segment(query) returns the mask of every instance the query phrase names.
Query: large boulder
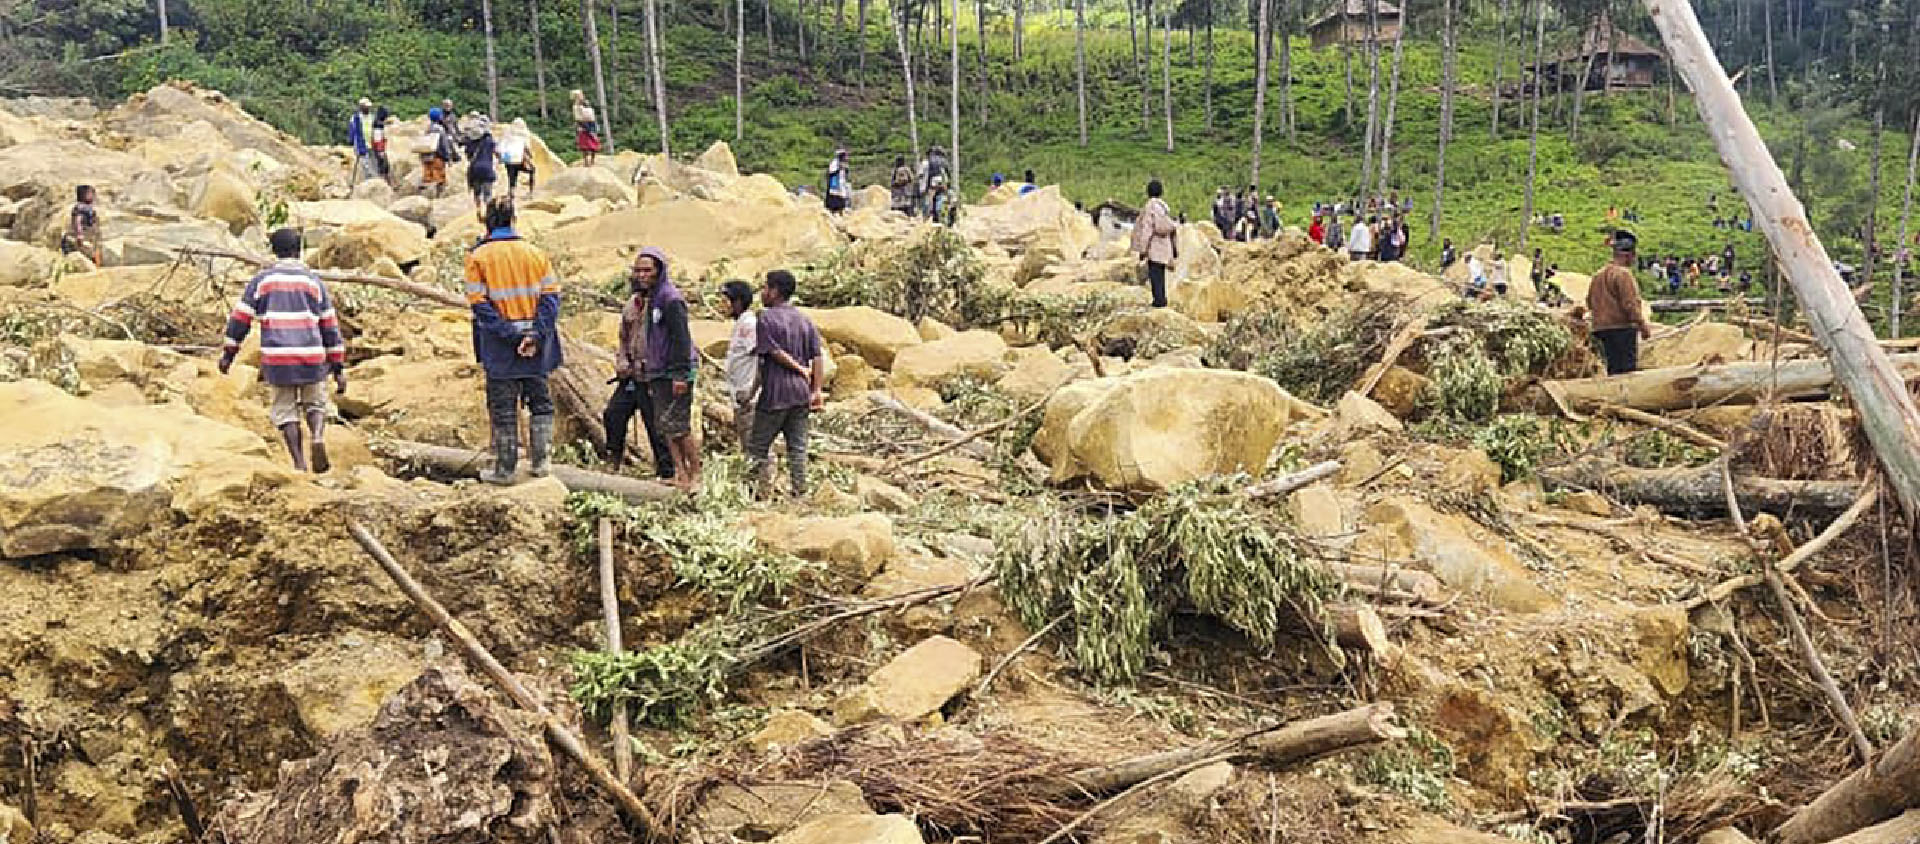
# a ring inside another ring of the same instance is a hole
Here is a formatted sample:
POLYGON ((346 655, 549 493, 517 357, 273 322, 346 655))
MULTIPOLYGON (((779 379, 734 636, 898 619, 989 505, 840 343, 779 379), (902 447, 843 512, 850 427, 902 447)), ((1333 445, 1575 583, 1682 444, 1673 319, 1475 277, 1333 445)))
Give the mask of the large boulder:
POLYGON ((972 329, 941 340, 918 344, 901 350, 894 359, 888 385, 895 387, 925 387, 937 390, 961 378, 969 377, 990 382, 996 380, 1007 371, 1008 344, 998 333, 972 329))
POLYGON ((951 698, 968 688, 981 674, 982 656, 966 644, 944 636, 933 636, 904 651, 872 674, 864 684, 851 691, 835 704, 835 719, 843 724, 857 724, 880 719, 891 719, 906 722, 917 721, 939 711, 951 698))
POLYGON ((210 170, 195 183, 188 204, 188 210, 198 217, 213 219, 227 223, 231 233, 238 235, 259 221, 256 190, 244 179, 223 168, 217 167, 210 170))
POLYGON ((1537 585, 1523 564, 1498 536, 1458 515, 1441 513, 1418 501, 1396 495, 1374 505, 1364 514, 1368 532, 1358 540, 1358 547, 1369 554, 1391 561, 1409 561, 1431 572, 1450 588, 1482 597, 1502 609, 1514 612, 1540 612, 1557 606, 1557 599, 1537 585))
POLYGON ((267 461, 267 444, 255 434, 198 416, 183 405, 112 407, 75 397, 43 381, 0 382, 0 557, 16 558, 74 550, 104 548, 145 532, 176 505, 175 494, 196 472, 223 476, 228 482, 285 481, 289 476, 267 461))
POLYGON ((1155 367, 1125 376, 1072 383, 1054 393, 1044 410, 1042 425, 1033 442, 1034 452, 1050 466, 1055 484, 1090 479, 1109 489, 1158 492, 1201 477, 1242 472, 1257 473, 1265 469, 1275 445, 1293 420, 1320 416, 1324 412, 1298 400, 1267 378, 1236 371, 1155 367))
POLYGON ((773 840, 772 844, 925 844, 914 820, 904 815, 891 814, 887 815, 830 815, 817 818, 773 840))
POLYGON ((795 518, 771 513, 756 520, 751 526, 759 542, 768 548, 806 560, 821 563, 837 574, 864 581, 880 571, 896 553, 892 519, 880 514, 865 514, 843 517, 817 517, 795 518))
POLYGON ((1002 204, 970 207, 955 225, 955 232, 977 246, 996 244, 1012 252, 1034 252, 1069 260, 1078 260, 1099 240, 1099 233, 1089 215, 1075 208, 1061 193, 1057 186, 1050 186, 1014 198, 1002 204))
POLYGON ((379 205, 364 199, 326 200, 291 202, 288 207, 288 224, 301 227, 343 228, 354 223, 397 220, 395 215, 379 205))
POLYGON ((426 259, 432 248, 423 228, 417 224, 395 217, 350 223, 321 239, 319 250, 311 257, 315 268, 356 269, 370 268, 381 259, 387 259, 402 267, 426 259))
POLYGON ((577 196, 587 199, 602 199, 615 203, 630 203, 634 201, 633 190, 612 171, 601 167, 571 167, 540 182, 538 190, 548 195, 577 196))
POLYGON ((1021 402, 1036 402, 1075 378, 1071 367, 1056 354, 1044 346, 1028 346, 1013 351, 1015 362, 1010 370, 995 383, 996 389, 1021 402))
POLYGON ((806 309, 806 313, 827 342, 839 344, 856 353, 869 364, 882 369, 893 368, 896 355, 903 349, 921 344, 923 339, 912 323, 895 315, 867 306, 826 309, 806 309))
POLYGON ((0 239, 0 287, 25 286, 39 286, 47 284, 61 262, 60 254, 52 250, 28 244, 0 239))
POLYGON ((667 253, 677 278, 694 278, 723 261, 731 275, 750 278, 814 257, 820 253, 846 244, 824 211, 798 207, 755 207, 735 202, 712 202, 684 198, 618 211, 556 228, 552 233, 553 248, 572 254, 580 262, 582 278, 596 282, 623 276, 634 252, 641 246, 657 246, 667 253))
POLYGON ((728 143, 724 141, 715 141, 692 162, 693 167, 731 179, 740 177, 735 156, 728 143))
POLYGON ((229 149, 256 151, 281 163, 317 173, 328 170, 332 162, 327 154, 304 145, 299 140, 248 114, 219 91, 198 88, 189 83, 167 83, 136 95, 107 115, 105 123, 110 128, 141 139, 168 139, 187 134, 192 123, 203 123, 229 149))
POLYGON ((179 222, 139 225, 116 225, 106 229, 107 239, 101 246, 108 265, 127 266, 174 263, 179 257, 180 249, 195 248, 231 251, 242 251, 242 245, 231 233, 227 225, 221 222, 204 220, 188 220, 179 222))
POLYGON ((1752 351, 1754 344, 1740 327, 1721 322, 1702 322, 1645 342, 1640 353, 1640 364, 1642 368, 1676 367, 1744 360, 1752 351))

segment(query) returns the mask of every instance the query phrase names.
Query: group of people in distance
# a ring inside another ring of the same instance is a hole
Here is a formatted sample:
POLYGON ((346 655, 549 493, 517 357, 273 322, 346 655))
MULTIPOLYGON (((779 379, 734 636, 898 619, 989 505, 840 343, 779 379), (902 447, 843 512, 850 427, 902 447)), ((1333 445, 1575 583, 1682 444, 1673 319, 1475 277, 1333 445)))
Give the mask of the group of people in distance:
MULTIPOLYGON (((527 474, 542 478, 550 473, 556 417, 547 379, 564 363, 558 330, 561 281, 543 252, 516 233, 512 197, 495 197, 481 211, 488 234, 468 253, 465 266, 465 294, 471 311, 474 353, 482 368, 493 459, 479 479, 500 486, 516 482, 520 454, 519 410, 528 411, 527 474)), ((345 346, 327 285, 301 258, 305 241, 299 230, 283 227, 268 237, 277 261, 250 279, 228 319, 219 370, 227 373, 256 322, 260 326, 260 377, 271 387, 270 420, 280 432, 297 470, 323 472, 330 468, 324 443, 328 401, 324 383, 331 377, 338 392, 346 392, 345 346)), ((694 386, 701 359, 691 337, 687 300, 670 279, 668 255, 652 247, 641 249, 629 270, 629 298, 623 307, 612 394, 602 415, 608 437, 601 457, 616 468, 626 462, 627 434, 633 417, 639 414, 651 447, 657 476, 691 493, 699 489, 702 445, 693 425, 694 386)), ((756 494, 766 494, 772 483, 771 447, 783 437, 794 496, 805 495, 809 415, 822 407, 825 365, 819 332, 792 303, 798 282, 791 272, 769 271, 759 292, 762 310, 753 310, 754 291, 743 280, 728 281, 722 289, 725 310, 735 321, 725 364, 726 388, 735 410, 735 430, 749 458, 756 494)))
MULTIPOLYGON (((534 188, 536 172, 531 159, 532 134, 524 119, 515 119, 499 139, 494 138, 492 119, 476 111, 458 117, 450 99, 428 110, 428 127, 415 141, 412 151, 420 160, 421 186, 438 197, 444 193, 450 163, 467 160, 466 181, 477 207, 484 207, 491 198, 501 170, 506 170, 510 196, 517 192, 520 179, 525 176, 529 192, 534 188)), ((362 97, 349 121, 348 137, 354 152, 353 183, 377 178, 393 185, 396 178, 390 157, 389 131, 396 118, 383 106, 376 107, 372 100, 362 97)), ((576 91, 576 111, 582 107, 580 92, 576 91)))
POLYGON ((1222 236, 1228 240, 1243 242, 1277 236, 1282 227, 1282 205, 1271 193, 1261 199, 1256 185, 1249 185, 1246 189, 1236 194, 1224 185, 1218 189, 1212 204, 1212 220, 1222 236))

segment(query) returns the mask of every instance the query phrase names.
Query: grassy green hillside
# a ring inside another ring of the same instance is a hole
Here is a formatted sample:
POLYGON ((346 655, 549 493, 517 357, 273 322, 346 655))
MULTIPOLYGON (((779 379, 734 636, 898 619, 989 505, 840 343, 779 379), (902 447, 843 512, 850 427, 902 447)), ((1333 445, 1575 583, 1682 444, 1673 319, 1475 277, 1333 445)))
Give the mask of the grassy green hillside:
MULTIPOLYGON (((1091 143, 1077 145, 1072 19, 1058 13, 1029 15, 1024 61, 1013 62, 1006 18, 995 15, 989 34, 984 120, 972 10, 962 17, 961 165, 967 193, 978 195, 990 173, 1032 170, 1079 202, 1137 201, 1148 177, 1165 180, 1175 209, 1203 219, 1214 188, 1248 181, 1254 89, 1252 39, 1245 31, 1217 29, 1211 129, 1205 119, 1205 35, 1191 52, 1185 30, 1175 30, 1171 52, 1175 150, 1166 152, 1160 98, 1162 33, 1154 33, 1152 122, 1143 128, 1123 6, 1100 10, 1088 38, 1091 143)), ((312 140, 341 140, 349 103, 365 92, 408 115, 450 95, 465 109, 486 102, 481 40, 471 21, 454 31, 359 4, 319 3, 338 42, 306 47, 317 59, 274 48, 272 27, 299 24, 258 16, 220 22, 221 34, 139 56, 126 70, 122 86, 132 91, 169 77, 188 77, 229 91, 258 113, 312 140)), ((1745 265, 1757 266, 1764 247, 1760 236, 1714 229, 1705 198, 1719 193, 1723 213, 1731 214, 1729 183, 1687 96, 1654 91, 1586 97, 1578 141, 1566 128, 1571 104, 1550 100, 1543 105, 1536 212, 1566 214, 1565 233, 1531 232, 1529 241, 1566 269, 1591 270, 1604 259, 1605 208, 1634 207, 1645 251, 1702 256, 1733 240, 1745 265)), ((876 7, 866 35, 868 70, 856 70, 857 39, 834 40, 830 13, 805 64, 796 56, 793 9, 776 5, 777 50, 769 51, 758 4, 748 4, 747 128, 734 147, 743 167, 771 171, 789 183, 816 182, 833 147, 851 148, 861 180, 881 182, 894 155, 910 155, 904 95, 885 11, 876 7)), ((1463 45, 1443 234, 1464 245, 1490 238, 1517 248, 1528 150, 1520 104, 1506 104, 1496 138, 1488 99, 1495 55, 1508 55, 1504 78, 1513 80, 1519 43, 1500 51, 1487 21, 1478 21, 1463 45)), ((1345 117, 1341 50, 1313 50, 1298 36, 1292 46, 1296 134, 1278 132, 1278 78, 1270 91, 1261 188, 1279 195, 1296 225, 1314 200, 1351 195, 1358 185, 1367 75, 1361 50, 1354 55, 1354 119, 1345 117)), ((664 57, 676 152, 687 154, 734 134, 732 5, 690 2, 669 5, 664 57)), ((1829 104, 1776 110, 1750 105, 1785 166, 1803 124, 1811 125, 1806 182, 1818 225, 1839 258, 1858 262, 1853 230, 1864 216, 1869 134, 1865 123, 1829 104), (1841 137, 1858 149, 1837 149, 1841 137)), ((1421 19, 1407 41, 1394 134, 1391 188, 1414 198, 1414 260, 1430 264, 1439 246, 1426 238, 1439 119, 1440 54, 1433 21, 1421 19)), ((565 142, 564 91, 592 87, 573 4, 547 2, 539 23, 549 57, 551 120, 539 120, 524 6, 496 3, 505 117, 526 116, 550 138, 565 142)), ((603 8, 600 27, 618 100, 615 118, 624 145, 658 148, 640 79, 641 24, 630 9, 616 34, 603 8)), ((919 67, 921 143, 948 143, 947 56, 929 32, 927 67, 919 67)), ((1883 241, 1891 240, 1898 218, 1907 138, 1889 132, 1880 213, 1883 241)))

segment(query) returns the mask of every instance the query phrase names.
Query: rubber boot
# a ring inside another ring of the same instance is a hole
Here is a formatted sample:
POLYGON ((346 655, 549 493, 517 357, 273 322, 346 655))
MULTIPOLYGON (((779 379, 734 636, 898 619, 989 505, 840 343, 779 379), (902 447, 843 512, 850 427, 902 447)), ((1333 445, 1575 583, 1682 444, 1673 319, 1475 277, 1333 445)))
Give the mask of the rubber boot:
POLYGON ((549 414, 530 417, 530 439, 528 448, 530 461, 529 475, 536 478, 544 478, 550 474, 551 447, 554 431, 555 417, 549 414))
POLYGON ((292 462, 297 471, 308 471, 307 459, 303 449, 301 425, 296 421, 279 426, 284 442, 291 456, 292 462))
POLYGON ((324 474, 330 470, 330 462, 323 437, 326 416, 324 411, 315 410, 308 412, 306 416, 309 433, 311 440, 309 448, 311 471, 316 474, 324 474))
POLYGON ((511 428, 494 426, 492 441, 494 453, 493 466, 479 473, 479 480, 489 484, 507 486, 513 484, 518 460, 517 425, 511 428))

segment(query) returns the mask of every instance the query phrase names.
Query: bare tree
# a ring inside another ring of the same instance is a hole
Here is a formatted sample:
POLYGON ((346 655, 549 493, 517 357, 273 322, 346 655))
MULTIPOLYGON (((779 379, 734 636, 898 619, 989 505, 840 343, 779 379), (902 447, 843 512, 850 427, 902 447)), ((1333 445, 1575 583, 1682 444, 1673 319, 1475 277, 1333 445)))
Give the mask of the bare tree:
POLYGON ((865 37, 867 29, 870 4, 870 0, 858 0, 857 9, 856 37, 858 54, 858 87, 863 93, 865 89, 865 72, 867 68, 867 42, 865 37))
POLYGON ((1204 91, 1203 118, 1205 128, 1209 131, 1213 129, 1213 97, 1215 54, 1214 31, 1214 0, 1205 0, 1206 34, 1206 56, 1203 87, 1204 91))
POLYGON ((1353 120, 1353 77, 1351 40, 1348 36, 1346 24, 1348 0, 1337 0, 1338 5, 1335 14, 1340 16, 1339 36, 1344 73, 1343 124, 1350 127, 1353 120))
POLYGON ((977 98, 978 120, 984 126, 988 119, 988 98, 987 37, 986 28, 987 8, 984 0, 975 0, 976 14, 978 86, 980 91, 977 98))
POLYGON ((1280 44, 1279 66, 1278 71, 1280 78, 1279 103, 1279 124, 1291 142, 1297 139, 1296 115, 1291 94, 1291 19, 1286 0, 1274 0, 1278 5, 1276 16, 1278 20, 1277 37, 1280 44))
POLYGON ((1895 251, 1895 260, 1889 314, 1889 334, 1896 339, 1902 335, 1901 327, 1904 296, 1904 271, 1909 259, 1909 229, 1913 205, 1916 170, 1920 165, 1920 108, 1916 108, 1911 126, 1911 136, 1909 157, 1899 232, 1899 244, 1895 251))
POLYGON ((1500 137, 1500 113, 1502 102, 1502 76, 1506 63, 1505 58, 1507 51, 1507 0, 1498 0, 1496 13, 1498 34, 1494 54, 1494 71, 1491 88, 1491 111, 1490 134, 1496 140, 1500 137))
POLYGON ((1379 193, 1383 195, 1388 193, 1389 176, 1391 164, 1392 138, 1396 115, 1402 65, 1405 25, 1397 29, 1392 61, 1386 114, 1383 122, 1379 146, 1379 193))
POLYGON ((1520 248, 1525 249, 1532 224, 1538 164, 1538 147, 1540 100, 1543 94, 1544 83, 1539 72, 1539 67, 1543 59, 1544 49, 1546 14, 1546 0, 1535 0, 1537 9, 1536 38, 1534 54, 1534 76, 1531 87, 1532 91, 1529 122, 1529 151, 1527 180, 1525 188, 1520 239, 1520 248))
POLYGON ((159 29, 159 40, 162 45, 168 43, 170 27, 167 0, 158 0, 157 5, 159 29))
POLYGON ((1764 46, 1764 58, 1767 68, 1767 74, 1769 101, 1769 105, 1775 105, 1778 101, 1778 89, 1775 71, 1775 62, 1773 40, 1773 30, 1772 3, 1767 0, 1760 0, 1763 11, 1764 46))
POLYGON ((540 18, 538 0, 528 0, 528 16, 534 54, 539 105, 541 117, 543 121, 549 118, 547 95, 546 72, 540 32, 540 18))
MULTIPOLYGON (((1146 24, 1148 43, 1144 52, 1140 42, 1139 28, 1135 15, 1135 0, 1124 0, 1127 8, 1130 40, 1132 47, 1137 82, 1140 93, 1140 114, 1142 131, 1149 129, 1151 117, 1149 77, 1145 56, 1150 54, 1150 45, 1151 23, 1150 17, 1146 24)), ((1141 0, 1141 2, 1150 4, 1150 0, 1141 0)))
POLYGON ((652 81, 652 92, 660 140, 660 149, 663 156, 670 155, 670 135, 661 58, 660 40, 658 34, 658 17, 656 0, 646 0, 644 10, 647 33, 648 59, 652 81))
POLYGON ((960 0, 952 0, 950 19, 950 124, 949 181, 950 189, 957 195, 960 183, 960 128, 959 117, 960 69, 959 22, 960 0))
POLYGON ((764 24, 769 56, 773 54, 775 46, 772 0, 762 0, 763 20, 764 24))
POLYGON ((595 5, 594 0, 582 0, 582 16, 586 43, 593 71, 600 119, 608 148, 615 146, 615 125, 612 114, 607 106, 606 85, 601 56, 601 45, 597 29, 595 5))
POLYGON ((1268 38, 1272 0, 1258 0, 1255 44, 1256 70, 1253 136, 1250 184, 1258 185, 1263 152, 1263 137, 1266 95, 1268 80, 1268 58, 1269 42, 1268 38))
POLYGON ((1429 222, 1428 238, 1430 242, 1439 240, 1445 185, 1445 170, 1447 146, 1453 132, 1457 47, 1455 37, 1454 0, 1442 0, 1442 30, 1443 52, 1440 123, 1436 155, 1433 206, 1429 222))
POLYGON ((904 16, 907 14, 904 3, 890 3, 888 9, 895 35, 905 82, 907 114, 911 143, 915 160, 920 157, 920 138, 918 133, 916 99, 912 61, 912 54, 908 47, 904 16))
POLYGON ((1016 64, 1024 60, 1024 28, 1025 0, 1014 0, 1013 31, 1012 35, 1013 59, 1016 64))
MULTIPOLYGON (((744 138, 744 23, 745 0, 736 0, 735 14, 736 56, 735 91, 735 105, 736 127, 734 140, 738 142, 744 138)), ((862 8, 865 9, 865 0, 862 0, 862 8)))
POLYGON ((1368 64, 1369 78, 1367 104, 1367 117, 1362 167, 1359 176, 1357 198, 1363 198, 1373 172, 1374 158, 1378 136, 1380 111, 1380 85, 1378 11, 1378 0, 1365 0, 1368 6, 1366 41, 1366 59, 1368 64))
MULTIPOLYGON (((495 38, 493 29, 490 0, 482 0, 482 18, 485 43, 485 54, 489 101, 489 119, 497 121, 499 117, 499 87, 495 48, 495 38)), ((164 0, 161 6, 164 10, 164 0)))
POLYGON ((1083 149, 1089 144, 1087 118, 1086 63, 1085 27, 1085 0, 1074 0, 1075 4, 1076 83, 1078 114, 1079 144, 1083 149))
POLYGON ((1173 125, 1173 108, 1171 96, 1171 56, 1173 1, 1168 0, 1163 11, 1163 103, 1165 122, 1165 143, 1167 152, 1173 152, 1175 148, 1173 125))

